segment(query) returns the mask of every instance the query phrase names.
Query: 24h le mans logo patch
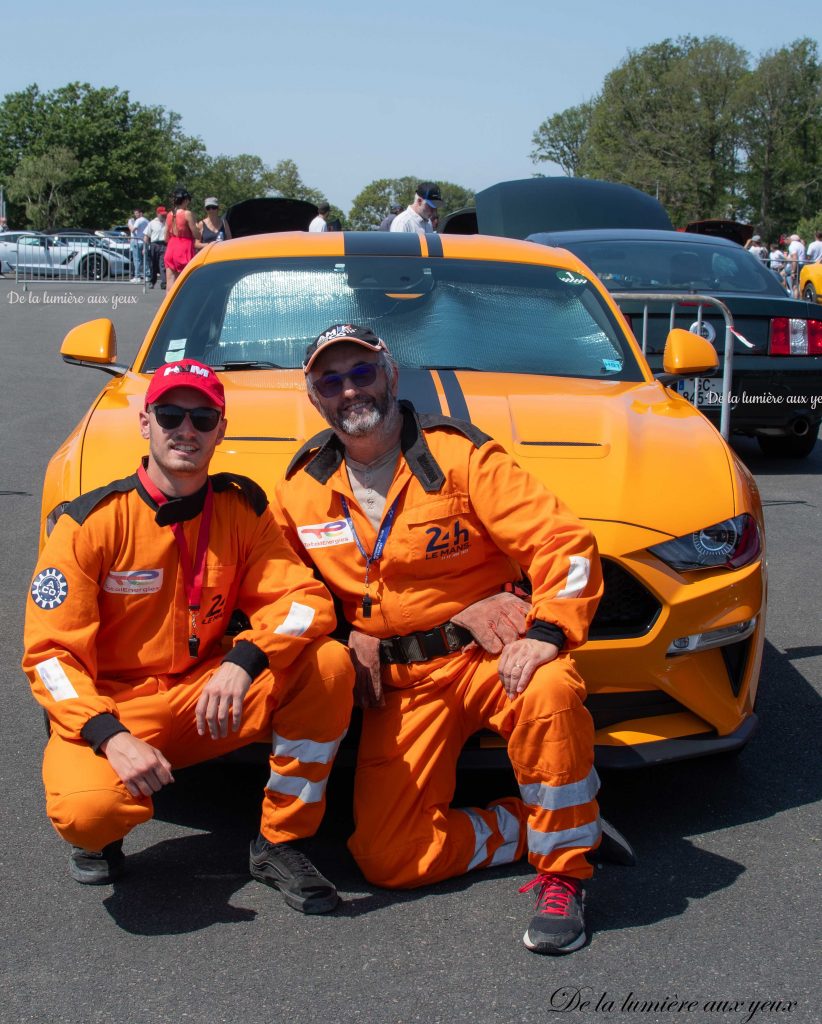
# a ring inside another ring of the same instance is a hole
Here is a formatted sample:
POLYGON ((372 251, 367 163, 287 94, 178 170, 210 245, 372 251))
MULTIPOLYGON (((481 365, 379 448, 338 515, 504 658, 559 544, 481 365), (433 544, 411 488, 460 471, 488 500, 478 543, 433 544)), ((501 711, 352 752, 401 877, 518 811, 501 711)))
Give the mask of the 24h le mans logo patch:
POLYGON ((63 574, 57 568, 49 567, 40 572, 33 581, 31 588, 31 594, 34 601, 41 609, 51 610, 61 605, 68 595, 68 582, 63 574))

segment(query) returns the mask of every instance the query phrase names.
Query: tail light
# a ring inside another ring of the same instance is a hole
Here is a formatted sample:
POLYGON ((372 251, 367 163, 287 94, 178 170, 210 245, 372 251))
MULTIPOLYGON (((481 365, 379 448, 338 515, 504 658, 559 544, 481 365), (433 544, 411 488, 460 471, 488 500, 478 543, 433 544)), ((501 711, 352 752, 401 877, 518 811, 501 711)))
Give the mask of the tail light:
POLYGON ((779 317, 772 319, 770 324, 769 355, 822 355, 822 320, 811 319, 809 320, 779 317))

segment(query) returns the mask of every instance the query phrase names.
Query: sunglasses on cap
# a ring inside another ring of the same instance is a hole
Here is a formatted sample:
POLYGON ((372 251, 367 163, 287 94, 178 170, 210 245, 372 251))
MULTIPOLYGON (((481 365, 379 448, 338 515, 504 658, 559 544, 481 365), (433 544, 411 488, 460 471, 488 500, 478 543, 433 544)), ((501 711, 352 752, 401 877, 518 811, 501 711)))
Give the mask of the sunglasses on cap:
POLYGON ((323 398, 337 397, 342 391, 346 380, 350 381, 356 388, 361 389, 373 385, 377 377, 378 363, 363 362, 355 365, 346 374, 328 373, 313 381, 313 386, 323 398))
POLYGON ((169 404, 152 406, 155 418, 160 427, 169 430, 178 428, 183 422, 187 414, 195 430, 202 433, 208 433, 214 430, 222 418, 221 410, 211 407, 199 407, 192 410, 169 404))

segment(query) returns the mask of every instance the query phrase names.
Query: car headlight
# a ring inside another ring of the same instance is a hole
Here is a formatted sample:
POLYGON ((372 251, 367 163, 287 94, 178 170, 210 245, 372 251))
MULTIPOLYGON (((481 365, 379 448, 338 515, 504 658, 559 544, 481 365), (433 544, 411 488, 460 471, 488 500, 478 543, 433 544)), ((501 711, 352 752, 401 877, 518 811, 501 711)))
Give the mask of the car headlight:
POLYGON ((716 524, 652 547, 648 550, 668 565, 681 572, 711 568, 737 569, 755 560, 761 552, 761 540, 757 522, 750 514, 744 513, 716 524))

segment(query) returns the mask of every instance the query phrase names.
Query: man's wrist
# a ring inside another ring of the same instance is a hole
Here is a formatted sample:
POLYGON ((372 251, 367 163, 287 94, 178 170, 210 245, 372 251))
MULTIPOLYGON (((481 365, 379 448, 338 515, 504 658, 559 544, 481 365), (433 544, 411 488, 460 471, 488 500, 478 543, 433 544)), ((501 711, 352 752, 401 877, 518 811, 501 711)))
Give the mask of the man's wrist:
POLYGON ((116 734, 129 731, 125 725, 111 713, 104 712, 92 717, 86 722, 81 731, 81 736, 92 748, 95 753, 100 753, 102 744, 116 734))

